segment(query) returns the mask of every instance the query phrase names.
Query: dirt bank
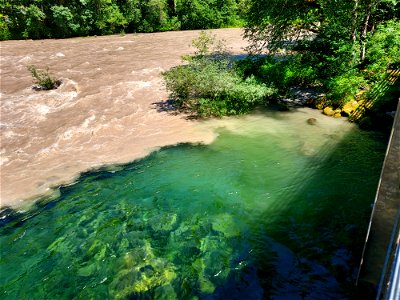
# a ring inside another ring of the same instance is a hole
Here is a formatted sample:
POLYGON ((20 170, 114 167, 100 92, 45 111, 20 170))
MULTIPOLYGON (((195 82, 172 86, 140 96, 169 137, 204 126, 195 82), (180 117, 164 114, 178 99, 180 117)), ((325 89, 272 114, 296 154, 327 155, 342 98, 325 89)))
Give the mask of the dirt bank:
MULTIPOLYGON (((1 135, 0 163, 1 169, 1 206, 18 206, 28 203, 42 195, 51 193, 51 188, 71 182, 82 172, 103 165, 128 162, 144 156, 157 147, 184 142, 211 142, 215 133, 196 122, 159 110, 154 103, 166 100, 168 96, 159 73, 181 62, 180 56, 194 51, 190 46, 192 39, 198 36, 199 31, 185 31, 148 34, 78 38, 62 40, 14 41, 1 42, 1 113, 0 117, 1 135), (32 78, 26 67, 32 64, 42 68, 47 66, 63 83, 56 91, 32 91, 32 78)), ((214 30, 218 37, 224 39, 234 54, 243 53, 243 48, 246 44, 239 29, 214 30)))

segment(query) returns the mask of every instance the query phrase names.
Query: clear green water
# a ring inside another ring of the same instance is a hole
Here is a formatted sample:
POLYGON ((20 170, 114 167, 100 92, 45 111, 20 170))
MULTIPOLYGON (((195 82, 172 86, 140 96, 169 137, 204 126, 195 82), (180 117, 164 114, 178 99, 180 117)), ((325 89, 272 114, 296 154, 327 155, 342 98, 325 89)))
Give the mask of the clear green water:
POLYGON ((352 297, 354 281, 386 146, 386 138, 376 133, 362 132, 350 125, 322 118, 315 126, 306 125, 307 110, 295 113, 269 113, 232 121, 228 128, 219 130, 219 137, 210 145, 180 145, 160 150, 143 159, 113 170, 106 169, 82 175, 76 184, 60 188, 60 197, 51 201, 42 201, 26 212, 3 210, 0 231, 1 258, 0 271, 1 299, 344 299, 352 297))

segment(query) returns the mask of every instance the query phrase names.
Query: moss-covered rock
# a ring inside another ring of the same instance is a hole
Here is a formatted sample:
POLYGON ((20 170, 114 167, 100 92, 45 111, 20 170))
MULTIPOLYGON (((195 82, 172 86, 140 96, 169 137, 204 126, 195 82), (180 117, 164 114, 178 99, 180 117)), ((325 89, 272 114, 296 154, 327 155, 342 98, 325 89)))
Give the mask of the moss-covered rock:
POLYGON ((214 292, 215 290, 215 285, 209 280, 201 274, 199 277, 199 285, 201 293, 210 294, 214 292))
POLYGON ((323 110, 324 108, 324 103, 318 103, 315 105, 315 109, 316 108, 319 110, 323 110))
POLYGON ((161 286, 157 288, 156 289, 154 293, 154 299, 163 300, 174 300, 178 299, 178 297, 172 285, 167 285, 165 286, 161 286))
POLYGON ((212 223, 212 229, 216 231, 218 231, 224 234, 224 236, 228 237, 232 237, 240 235, 240 229, 233 219, 231 215, 226 213, 225 213, 215 216, 215 220, 212 223))
POLYGON ((90 264, 89 264, 80 268, 77 273, 79 275, 77 276, 87 277, 92 276, 94 272, 98 271, 97 270, 97 265, 94 263, 90 264))
POLYGON ((220 281, 225 280, 228 276, 230 272, 230 262, 232 255, 233 249, 224 241, 217 237, 213 236, 207 236, 202 240, 200 250, 201 248, 202 271, 206 276, 211 277, 215 280, 220 281))
POLYGON ((125 254, 123 261, 121 270, 115 275, 114 279, 110 285, 109 290, 110 294, 116 299, 124 299, 146 293, 158 287, 169 286, 176 277, 175 269, 173 265, 165 260, 155 257, 149 241, 145 241, 144 246, 137 251, 125 254))
POLYGON ((152 217, 149 221, 151 228, 155 231, 169 231, 173 230, 176 226, 177 220, 177 214, 173 213, 164 213, 166 214, 162 214, 152 217))

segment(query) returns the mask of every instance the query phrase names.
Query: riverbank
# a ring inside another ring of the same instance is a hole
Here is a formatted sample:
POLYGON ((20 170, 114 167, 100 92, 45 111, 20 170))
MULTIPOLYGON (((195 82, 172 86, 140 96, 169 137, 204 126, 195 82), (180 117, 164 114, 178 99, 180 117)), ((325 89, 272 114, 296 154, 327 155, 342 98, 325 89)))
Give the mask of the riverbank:
MULTIPOLYGON (((181 115, 175 115, 163 110, 156 104, 169 98, 159 73, 181 63, 181 56, 195 51, 190 45, 192 39, 198 37, 199 31, 183 31, 148 34, 120 35, 54 40, 5 41, 0 43, 1 59, 1 207, 9 206, 16 207, 27 205, 40 196, 53 194, 52 188, 73 182, 80 173, 106 165, 126 163, 145 156, 155 149, 163 146, 186 142, 195 143, 210 143, 215 137, 215 133, 208 128, 202 127, 198 121, 194 122, 181 115), (32 78, 27 68, 30 64, 41 68, 49 67, 50 71, 64 82, 56 91, 36 91, 32 89, 32 78)), ((242 29, 220 29, 212 31, 220 39, 224 39, 232 54, 244 54, 243 48, 248 44, 242 38, 242 29)))

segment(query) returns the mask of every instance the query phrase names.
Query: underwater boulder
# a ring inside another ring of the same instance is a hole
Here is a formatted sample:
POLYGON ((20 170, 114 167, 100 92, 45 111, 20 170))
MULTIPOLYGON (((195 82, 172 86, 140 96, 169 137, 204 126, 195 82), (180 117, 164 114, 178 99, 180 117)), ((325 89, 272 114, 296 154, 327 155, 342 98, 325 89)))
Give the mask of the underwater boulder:
POLYGON ((154 292, 154 299, 163 300, 173 300, 178 299, 178 297, 172 285, 164 285, 166 286, 161 286, 156 288, 154 292))
POLYGON ((230 272, 231 267, 230 262, 232 256, 233 250, 224 240, 214 236, 206 236, 202 241, 200 249, 201 250, 202 272, 208 276, 213 278, 218 281, 225 280, 228 276, 230 272))
POLYGON ((133 248, 140 247, 144 246, 144 242, 147 236, 146 236, 145 232, 141 231, 131 231, 126 234, 126 237, 129 242, 130 247, 133 248))
POLYGON ((215 290, 216 289, 215 285, 202 274, 200 274, 198 282, 199 283, 200 291, 201 293, 208 294, 212 294, 215 290))
POLYGON ((227 238, 232 237, 240 235, 240 229, 238 225, 235 222, 233 218, 230 214, 226 213, 215 215, 215 219, 212 223, 212 229, 219 232, 223 233, 227 238))
POLYGON ((144 294, 158 287, 171 285, 172 281, 176 278, 175 267, 170 263, 163 259, 155 257, 149 241, 145 241, 145 245, 139 250, 142 250, 139 256, 136 251, 128 253, 124 256, 122 269, 117 273, 109 287, 109 291, 112 296, 117 299, 124 299, 144 294))
POLYGON ((175 213, 165 213, 153 217, 149 219, 149 223, 151 228, 155 231, 171 231, 176 228, 177 220, 177 214, 175 213))
POLYGON ((97 264, 93 263, 86 265, 80 268, 77 273, 78 275, 79 276, 84 277, 88 277, 93 275, 97 270, 97 264))
POLYGON ((313 118, 309 118, 308 120, 307 118, 307 123, 310 125, 315 125, 317 121, 317 119, 313 118))
POLYGON ((176 278, 176 274, 173 267, 160 259, 155 259, 151 261, 150 260, 149 264, 144 266, 139 269, 140 275, 138 279, 134 281, 130 288, 136 293, 143 293, 148 291, 154 288, 159 286, 170 285, 172 281, 176 278))

